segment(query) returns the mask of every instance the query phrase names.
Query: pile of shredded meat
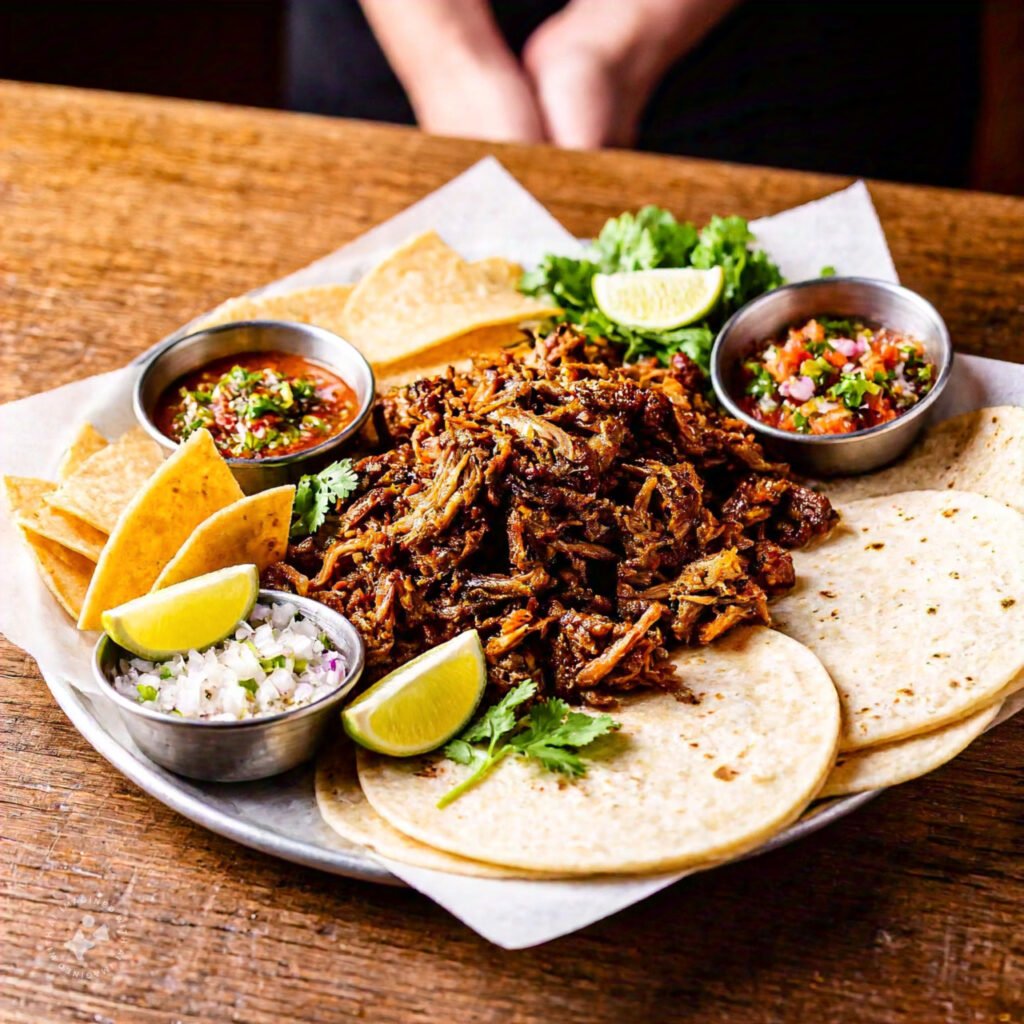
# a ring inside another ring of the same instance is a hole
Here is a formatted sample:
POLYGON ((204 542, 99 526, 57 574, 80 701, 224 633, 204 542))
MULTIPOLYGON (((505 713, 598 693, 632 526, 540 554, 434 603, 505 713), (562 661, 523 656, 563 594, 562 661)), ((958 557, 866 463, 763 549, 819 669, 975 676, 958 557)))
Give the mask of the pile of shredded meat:
POLYGON ((794 586, 794 570, 788 551, 831 529, 836 517, 826 497, 790 481, 786 466, 770 462, 742 422, 722 416, 704 396, 705 379, 693 363, 679 355, 667 369, 652 362, 622 366, 612 350, 563 325, 522 355, 507 355, 391 390, 379 399, 375 419, 381 451, 358 461, 359 490, 316 536, 291 547, 286 561, 268 569, 265 582, 315 598, 348 616, 365 639, 371 679, 467 629, 478 628, 486 650, 491 684, 500 692, 529 676, 547 693, 599 705, 637 686, 680 690, 668 652, 679 644, 707 644, 741 622, 769 623, 768 599, 794 586))

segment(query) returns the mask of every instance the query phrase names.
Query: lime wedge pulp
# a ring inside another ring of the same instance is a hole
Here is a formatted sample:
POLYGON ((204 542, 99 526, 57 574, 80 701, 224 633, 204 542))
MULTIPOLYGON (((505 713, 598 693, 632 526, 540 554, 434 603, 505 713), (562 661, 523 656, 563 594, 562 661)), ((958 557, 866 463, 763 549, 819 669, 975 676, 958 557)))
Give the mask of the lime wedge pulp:
POLYGON ((129 652, 150 661, 159 661, 190 650, 205 648, 227 637, 252 610, 259 592, 259 574, 256 565, 247 564, 229 567, 173 585, 132 600, 102 613, 102 627, 114 641, 129 652))
POLYGON ((675 329, 697 321, 709 313, 719 301, 724 285, 724 271, 720 265, 710 269, 682 268, 668 268, 595 275, 592 282, 592 291, 598 308, 613 321, 624 326, 654 331, 675 329))
POLYGON ((398 757, 414 756, 439 747, 459 732, 474 714, 487 682, 487 665, 477 630, 469 630, 409 661, 378 681, 346 707, 342 714, 343 726, 350 737, 361 745, 382 754, 398 757))

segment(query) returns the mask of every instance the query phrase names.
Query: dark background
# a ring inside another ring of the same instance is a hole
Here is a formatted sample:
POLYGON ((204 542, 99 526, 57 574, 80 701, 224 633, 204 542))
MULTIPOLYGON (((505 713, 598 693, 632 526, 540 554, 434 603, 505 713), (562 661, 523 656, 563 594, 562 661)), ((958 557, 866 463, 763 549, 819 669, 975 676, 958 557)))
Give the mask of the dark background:
MULTIPOLYGON (((652 100, 640 130, 641 149, 1024 195, 1024 1, 996 0, 974 3, 827 3, 790 3, 749 0, 676 69, 652 100)), ((394 121, 411 122, 410 109, 353 0, 34 0, 0 6, 0 77, 394 121)), ((499 18, 514 49, 553 5, 551 0, 495 0, 499 18)))

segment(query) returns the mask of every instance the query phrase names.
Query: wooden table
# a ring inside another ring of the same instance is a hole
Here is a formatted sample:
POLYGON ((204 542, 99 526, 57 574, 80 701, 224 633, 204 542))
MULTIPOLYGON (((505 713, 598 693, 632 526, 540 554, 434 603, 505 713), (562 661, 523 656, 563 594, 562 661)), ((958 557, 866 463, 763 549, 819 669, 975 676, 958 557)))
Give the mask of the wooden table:
MULTIPOLYGON (((193 825, 137 791, 86 745, 56 707, 28 655, 0 643, 0 1017, 4 1021, 335 1021, 677 1021, 1024 1021, 1024 821, 1021 814, 1024 718, 983 737, 952 766, 883 795, 862 811, 797 846, 681 884, 581 933, 530 952, 502 953, 416 893, 335 878, 258 855, 193 825), (73 949, 77 933, 99 941, 78 960, 73 949)), ((579 154, 429 138, 412 131, 306 117, 39 87, 0 84, 0 398, 5 400, 116 367, 200 310, 305 264, 400 210, 491 151, 572 231, 586 236, 621 209, 655 201, 699 221, 718 211, 760 216, 827 193, 847 182, 829 177, 619 153, 579 154)), ((873 183, 873 194, 902 279, 940 306, 960 350, 1020 361, 1024 352, 1024 200, 873 183)))

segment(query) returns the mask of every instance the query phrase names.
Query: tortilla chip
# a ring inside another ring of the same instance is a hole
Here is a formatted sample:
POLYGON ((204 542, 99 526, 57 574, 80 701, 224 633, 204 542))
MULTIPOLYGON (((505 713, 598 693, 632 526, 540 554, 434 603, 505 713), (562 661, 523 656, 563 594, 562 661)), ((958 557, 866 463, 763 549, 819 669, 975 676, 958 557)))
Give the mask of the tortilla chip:
POLYGON ((4 477, 3 481, 8 500, 16 523, 23 528, 62 545, 95 563, 107 539, 107 535, 77 518, 66 514, 46 504, 44 497, 57 489, 57 485, 45 480, 21 477, 4 477))
POLYGON ((989 706, 947 726, 888 744, 841 755, 819 795, 823 798, 845 795, 883 788, 915 779, 942 766, 961 752, 988 727, 1000 710, 1003 702, 997 701, 989 706))
POLYGON ((83 423, 63 457, 57 471, 57 477, 59 481, 63 481, 77 471, 87 458, 107 445, 109 441, 89 423, 83 423))
POLYGON ((797 585, 770 605, 773 625, 813 649, 833 677, 843 706, 844 722, 840 750, 851 751, 888 743, 950 724, 992 703, 1024 667, 1024 516, 998 501, 965 491, 915 491, 857 501, 842 507, 842 522, 830 537, 808 549, 792 551, 797 585))
POLYGON ((77 619, 80 613, 95 566, 90 560, 45 537, 40 536, 19 526, 19 531, 35 558, 42 580, 68 614, 77 619))
POLYGON ((474 358, 484 356, 495 356, 506 350, 510 350, 527 340, 527 336, 519 326, 507 324, 481 328, 459 336, 418 354, 388 365, 376 375, 377 390, 381 392, 398 385, 405 384, 417 379, 442 375, 450 365, 462 373, 471 368, 474 358))
POLYGON ((227 463, 221 457, 208 431, 201 429, 191 435, 150 477, 124 510, 101 555, 79 619, 79 629, 100 629, 102 612, 149 592, 160 573, 197 526, 216 512, 244 496, 227 463))
POLYGON ((905 457, 891 467, 872 474, 829 481, 824 485, 830 497, 839 504, 874 496, 923 489, 955 489, 975 492, 1000 501, 1024 513, 1024 407, 998 406, 974 411, 954 417, 928 429, 905 457))
POLYGON ((287 549, 291 512, 295 489, 293 485, 286 485, 245 497, 221 509, 199 524, 159 575, 152 589, 158 590, 178 582, 238 564, 256 564, 261 571, 284 557, 287 549))
POLYGON ((479 327, 540 320, 559 312, 557 307, 519 293, 509 281, 510 272, 493 261, 483 261, 483 266, 465 261, 432 231, 409 241, 380 263, 354 290, 343 313, 340 334, 359 347, 374 366, 386 366, 408 358, 479 327))
POLYGON ((269 296, 241 297, 228 300, 216 309, 198 325, 197 329, 243 320, 277 320, 316 325, 337 333, 341 333, 341 316, 345 305, 355 286, 348 284, 331 284, 314 286, 269 296))
POLYGON ((473 770, 436 753, 423 758, 385 758, 360 748, 357 752, 358 775, 363 792, 375 811, 408 837, 455 855, 505 866, 569 874, 642 873, 697 866, 747 851, 796 820, 818 791, 834 764, 840 719, 836 690, 822 665, 807 648, 763 626, 734 629, 710 647, 683 651, 674 658, 680 676, 700 701, 692 705, 663 692, 623 696, 613 714, 622 728, 587 748, 587 775, 570 782, 520 757, 504 758, 485 779, 441 810, 437 800, 473 770))
POLYGON ((338 736, 326 746, 316 762, 315 791, 318 808, 324 821, 342 838, 381 855, 410 865, 476 877, 495 878, 538 878, 553 877, 546 874, 502 867, 455 856, 411 839, 391 826, 372 809, 361 790, 355 768, 355 752, 351 743, 338 736))
POLYGON ((55 492, 46 496, 45 501, 53 507, 82 520, 100 531, 111 534, 120 515, 142 485, 164 461, 164 450, 140 428, 135 428, 87 458, 74 473, 65 480, 55 492))

